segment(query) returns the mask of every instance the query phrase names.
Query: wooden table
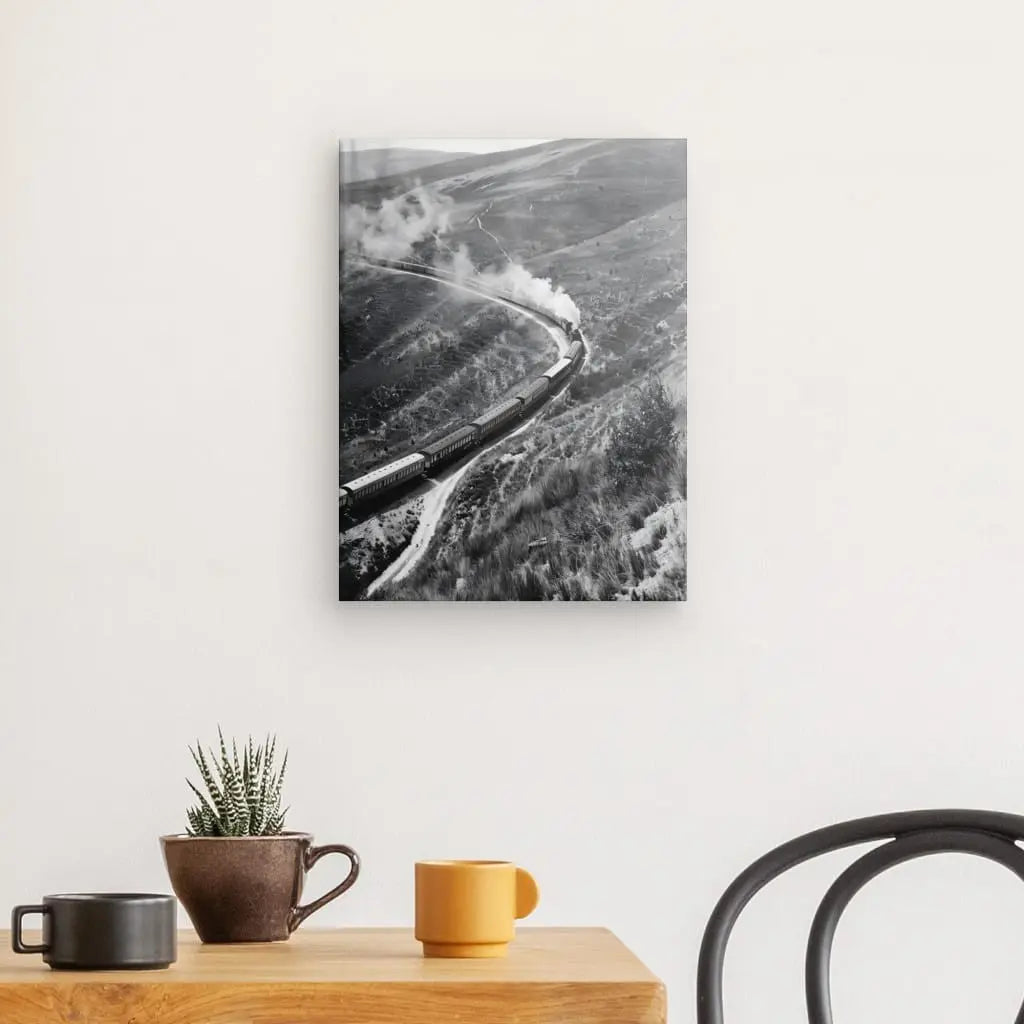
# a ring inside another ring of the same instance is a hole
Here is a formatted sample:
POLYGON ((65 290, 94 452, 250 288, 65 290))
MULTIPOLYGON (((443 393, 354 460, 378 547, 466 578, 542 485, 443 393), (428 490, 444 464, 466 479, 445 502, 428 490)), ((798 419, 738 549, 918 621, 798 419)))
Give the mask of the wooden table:
POLYGON ((521 929, 505 960, 424 960, 410 931, 393 929, 302 930, 285 943, 202 946, 192 933, 180 933, 178 962, 168 970, 139 972, 66 972, 49 970, 38 957, 12 954, 9 933, 0 931, 0 1022, 6 1024, 305 1024, 656 1024, 665 1023, 666 1005, 664 986, 608 931, 600 929, 521 929))

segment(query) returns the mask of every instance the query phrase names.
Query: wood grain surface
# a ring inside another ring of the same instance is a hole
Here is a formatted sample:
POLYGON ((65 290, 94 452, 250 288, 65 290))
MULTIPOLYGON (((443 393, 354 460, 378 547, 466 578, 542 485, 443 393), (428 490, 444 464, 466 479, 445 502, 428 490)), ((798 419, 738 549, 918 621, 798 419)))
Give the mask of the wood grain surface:
POLYGON ((40 957, 13 955, 8 932, 0 933, 0 1023, 5 1024, 317 1024, 583 1024, 665 1024, 665 988, 615 936, 603 929, 520 929, 506 960, 425 960, 410 931, 393 929, 305 930, 298 932, 286 943, 204 946, 190 933, 179 934, 179 960, 170 970, 146 972, 57 972, 45 967, 40 957))

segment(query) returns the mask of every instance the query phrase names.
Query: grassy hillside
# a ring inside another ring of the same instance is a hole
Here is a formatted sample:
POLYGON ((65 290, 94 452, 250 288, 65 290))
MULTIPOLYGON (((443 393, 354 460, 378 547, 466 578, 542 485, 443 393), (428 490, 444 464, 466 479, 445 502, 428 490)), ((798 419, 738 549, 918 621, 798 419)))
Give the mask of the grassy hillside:
POLYGON ((559 255, 560 280, 571 280, 569 290, 584 311, 592 361, 563 396, 556 400, 533 430, 501 446, 469 473, 436 536, 433 549, 408 580, 374 595, 382 598, 491 600, 511 596, 521 599, 668 599, 686 594, 685 388, 686 379, 684 255, 685 212, 681 201, 559 255), (644 382, 652 375, 662 380, 674 403, 679 445, 627 481, 617 478, 610 469, 617 426, 638 406, 644 382))
POLYGON ((477 265, 505 259, 527 260, 597 237, 683 197, 685 190, 685 141, 642 140, 565 140, 524 149, 471 157, 433 166, 413 175, 398 175, 358 185, 346 191, 346 201, 373 205, 404 192, 418 181, 453 199, 456 205, 452 234, 445 239, 452 247, 466 242, 477 265), (498 237, 500 246, 487 233, 498 237))

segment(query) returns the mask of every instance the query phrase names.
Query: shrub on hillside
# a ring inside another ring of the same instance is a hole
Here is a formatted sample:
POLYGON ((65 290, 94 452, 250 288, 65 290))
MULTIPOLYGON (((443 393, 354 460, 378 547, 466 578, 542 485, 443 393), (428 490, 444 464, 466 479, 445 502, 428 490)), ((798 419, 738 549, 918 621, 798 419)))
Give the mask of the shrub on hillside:
POLYGON ((677 409, 659 376, 651 374, 628 395, 629 405, 612 429, 608 451, 608 463, 610 475, 619 484, 628 484, 644 479, 677 450, 678 432, 676 425, 677 409))

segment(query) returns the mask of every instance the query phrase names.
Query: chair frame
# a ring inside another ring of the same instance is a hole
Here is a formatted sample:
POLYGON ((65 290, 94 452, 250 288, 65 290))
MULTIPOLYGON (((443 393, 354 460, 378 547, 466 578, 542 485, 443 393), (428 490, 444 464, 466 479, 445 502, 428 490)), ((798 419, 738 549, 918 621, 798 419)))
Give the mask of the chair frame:
MULTIPOLYGON (((837 878, 820 904, 810 930, 805 959, 805 990, 809 1024, 833 1024, 830 984, 831 951, 838 922, 852 899, 868 882, 891 867, 919 857, 948 852, 968 853, 1000 863, 1024 881, 1024 849, 1015 844, 1024 838, 1024 816, 991 811, 951 809, 901 812, 858 819, 822 828, 789 841, 754 862, 738 876, 721 897, 708 922, 700 950, 697 984, 697 1024, 723 1024, 723 972, 726 949, 735 922, 755 894, 784 872, 814 857, 863 843, 890 840, 861 856, 837 878)), ((1024 1024, 1024 1003, 1014 1021, 1024 1024)))

